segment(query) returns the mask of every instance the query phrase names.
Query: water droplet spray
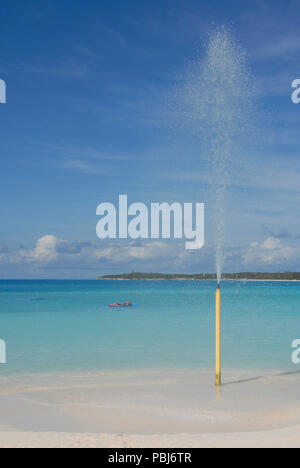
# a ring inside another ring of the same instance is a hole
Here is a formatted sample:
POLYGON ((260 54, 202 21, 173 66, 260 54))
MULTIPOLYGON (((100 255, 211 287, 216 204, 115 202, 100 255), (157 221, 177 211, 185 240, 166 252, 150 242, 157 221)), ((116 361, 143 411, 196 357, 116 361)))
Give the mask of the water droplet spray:
POLYGON ((216 293, 216 382, 217 386, 221 385, 221 285, 224 262, 224 248, 226 228, 225 221, 227 190, 231 180, 236 173, 249 138, 253 133, 253 124, 256 112, 256 94, 253 78, 249 72, 244 51, 235 41, 229 28, 223 27, 216 29, 210 34, 204 57, 192 63, 187 72, 181 96, 183 100, 182 115, 199 143, 199 152, 205 155, 208 169, 207 174, 211 195, 213 211, 214 240, 217 278, 218 285, 216 293))

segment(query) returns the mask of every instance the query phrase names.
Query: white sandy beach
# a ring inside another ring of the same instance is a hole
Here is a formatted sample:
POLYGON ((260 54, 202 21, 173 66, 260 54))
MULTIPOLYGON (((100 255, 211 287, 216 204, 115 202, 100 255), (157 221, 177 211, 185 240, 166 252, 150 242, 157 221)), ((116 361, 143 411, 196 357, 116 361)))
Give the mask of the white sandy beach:
POLYGON ((246 433, 202 434, 195 435, 191 434, 165 435, 128 435, 124 434, 116 435, 112 434, 70 433, 50 433, 44 432, 40 433, 22 432, 0 432, 0 448, 128 448, 214 448, 299 448, 300 444, 299 440, 300 426, 295 426, 289 428, 273 431, 269 431, 246 433))
POLYGON ((212 384, 213 376, 210 371, 186 370, 145 371, 122 371, 77 373, 0 377, 0 447, 105 447, 110 448, 137 447, 299 447, 300 404, 298 396, 300 373, 285 373, 278 371, 230 371, 224 375, 224 386, 219 394, 212 384))

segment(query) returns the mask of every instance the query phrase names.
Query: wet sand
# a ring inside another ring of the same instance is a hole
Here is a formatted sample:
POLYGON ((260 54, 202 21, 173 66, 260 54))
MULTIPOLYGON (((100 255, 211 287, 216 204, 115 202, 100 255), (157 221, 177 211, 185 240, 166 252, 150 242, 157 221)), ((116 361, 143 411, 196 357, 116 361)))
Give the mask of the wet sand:
POLYGON ((300 405, 299 394, 300 372, 264 371, 231 371, 224 373, 223 384, 219 393, 213 385, 214 377, 212 372, 200 370, 167 370, 145 370, 43 374, 0 377, 0 447, 86 447, 204 447, 299 446, 300 405))

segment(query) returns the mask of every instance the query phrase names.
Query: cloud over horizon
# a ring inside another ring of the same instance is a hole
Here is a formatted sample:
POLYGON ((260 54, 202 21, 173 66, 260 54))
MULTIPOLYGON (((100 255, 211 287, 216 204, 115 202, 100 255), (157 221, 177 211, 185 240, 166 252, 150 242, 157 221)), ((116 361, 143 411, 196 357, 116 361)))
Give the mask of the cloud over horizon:
MULTIPOLYGON (((123 273, 133 271, 176 273, 215 272, 215 256, 213 247, 207 244, 200 251, 189 251, 184 249, 184 243, 160 241, 150 241, 106 242, 101 245, 98 241, 92 242, 62 240, 53 235, 45 235, 37 240, 34 248, 27 248, 23 247, 15 251, 0 250, 0 274, 2 278, 14 278, 21 274, 23 278, 32 277, 89 278, 104 274, 117 273, 123 273)), ((225 272, 254 271, 295 271, 300 260, 300 247, 289 245, 278 238, 269 237, 261 242, 253 242, 245 247, 227 247, 225 251, 225 272)))

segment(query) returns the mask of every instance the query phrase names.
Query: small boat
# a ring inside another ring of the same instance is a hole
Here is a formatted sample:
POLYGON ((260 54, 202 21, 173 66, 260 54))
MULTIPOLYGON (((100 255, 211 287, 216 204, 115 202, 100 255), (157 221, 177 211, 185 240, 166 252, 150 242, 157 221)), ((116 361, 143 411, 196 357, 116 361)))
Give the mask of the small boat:
POLYGON ((106 307, 113 308, 117 308, 132 307, 137 305, 135 304, 134 304, 130 302, 131 303, 127 302, 129 303, 119 304, 120 303, 110 304, 106 307))

